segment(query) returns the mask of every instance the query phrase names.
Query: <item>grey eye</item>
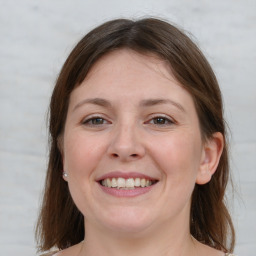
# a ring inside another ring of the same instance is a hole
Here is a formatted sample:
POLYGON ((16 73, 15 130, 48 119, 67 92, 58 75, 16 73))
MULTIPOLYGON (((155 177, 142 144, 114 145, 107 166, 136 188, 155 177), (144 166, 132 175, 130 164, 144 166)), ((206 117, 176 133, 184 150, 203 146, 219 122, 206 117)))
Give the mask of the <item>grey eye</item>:
POLYGON ((156 125, 166 125, 174 123, 169 119, 164 117, 156 117, 152 119, 151 122, 152 123, 156 125))
POLYGON ((88 125, 102 125, 106 123, 106 120, 100 117, 93 117, 91 118, 90 118, 84 121, 83 124, 88 125))
POLYGON ((165 118, 159 117, 158 118, 154 118, 153 121, 154 124, 165 124, 169 121, 165 118))
POLYGON ((104 119, 102 118, 93 118, 92 120, 91 118, 91 123, 94 125, 99 125, 104 123, 104 119))

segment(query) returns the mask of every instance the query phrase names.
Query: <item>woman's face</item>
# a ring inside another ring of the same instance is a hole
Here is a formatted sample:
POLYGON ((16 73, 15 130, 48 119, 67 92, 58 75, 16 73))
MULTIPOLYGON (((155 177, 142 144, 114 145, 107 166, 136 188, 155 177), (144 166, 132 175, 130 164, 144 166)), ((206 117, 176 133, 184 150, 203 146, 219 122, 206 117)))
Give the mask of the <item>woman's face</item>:
POLYGON ((206 167, 205 160, 204 147, 202 143, 198 118, 192 98, 188 92, 180 86, 172 74, 168 66, 164 61, 152 56, 141 55, 130 50, 118 50, 105 56, 94 65, 82 84, 73 91, 71 95, 63 139, 63 157, 64 169, 68 174, 67 180, 73 200, 85 217, 86 224, 103 229, 130 232, 142 232, 180 224, 189 225, 190 199, 199 171, 206 167))

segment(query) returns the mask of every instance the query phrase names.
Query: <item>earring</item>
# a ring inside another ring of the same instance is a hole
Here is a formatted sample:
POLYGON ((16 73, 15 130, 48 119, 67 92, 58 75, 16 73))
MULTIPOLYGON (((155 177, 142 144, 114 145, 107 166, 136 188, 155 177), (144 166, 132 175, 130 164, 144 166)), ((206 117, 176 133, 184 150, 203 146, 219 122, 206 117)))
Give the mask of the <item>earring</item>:
POLYGON ((63 178, 66 179, 68 178, 68 176, 67 172, 63 171, 63 178))

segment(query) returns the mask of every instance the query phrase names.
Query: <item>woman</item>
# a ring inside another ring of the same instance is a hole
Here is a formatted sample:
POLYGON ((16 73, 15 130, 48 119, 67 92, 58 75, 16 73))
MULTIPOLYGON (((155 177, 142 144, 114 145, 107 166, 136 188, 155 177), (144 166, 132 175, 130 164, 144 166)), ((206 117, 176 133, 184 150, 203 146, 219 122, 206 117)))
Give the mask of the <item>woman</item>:
POLYGON ((224 201, 224 195, 229 176, 229 172, 225 125, 223 117, 221 93, 213 71, 204 56, 194 43, 182 32, 172 25, 157 19, 146 19, 135 21, 120 19, 107 22, 88 33, 76 46, 66 61, 61 71, 52 95, 50 107, 50 155, 43 202, 37 228, 37 234, 40 250, 44 251, 57 247, 56 256, 117 255, 172 255, 223 256, 234 250, 234 228, 224 201))

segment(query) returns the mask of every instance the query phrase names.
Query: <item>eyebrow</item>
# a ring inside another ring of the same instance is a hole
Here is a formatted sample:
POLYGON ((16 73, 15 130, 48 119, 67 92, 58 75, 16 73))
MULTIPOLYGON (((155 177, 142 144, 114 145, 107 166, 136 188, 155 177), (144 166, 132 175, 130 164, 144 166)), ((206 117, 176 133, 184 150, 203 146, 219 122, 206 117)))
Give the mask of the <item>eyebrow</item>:
POLYGON ((146 100, 142 100, 140 104, 140 106, 144 107, 148 107, 158 105, 165 104, 169 104, 173 105, 177 108, 183 112, 186 112, 183 106, 177 102, 174 101, 170 99, 148 99, 146 100))
MULTIPOLYGON (((183 106, 177 102, 174 101, 170 99, 155 98, 157 99, 150 99, 142 100, 139 105, 141 107, 148 107, 158 105, 166 104, 170 104, 174 106, 183 112, 186 112, 183 106)), ((105 99, 101 98, 91 98, 83 100, 76 105, 73 110, 74 111, 78 108, 85 104, 92 104, 108 108, 111 108, 112 106, 110 102, 105 99)))
POLYGON ((81 106, 85 104, 92 104, 104 107, 108 107, 109 108, 111 107, 111 103, 108 101, 104 99, 100 98, 88 98, 90 99, 86 99, 80 102, 74 107, 73 111, 74 111, 81 106))

